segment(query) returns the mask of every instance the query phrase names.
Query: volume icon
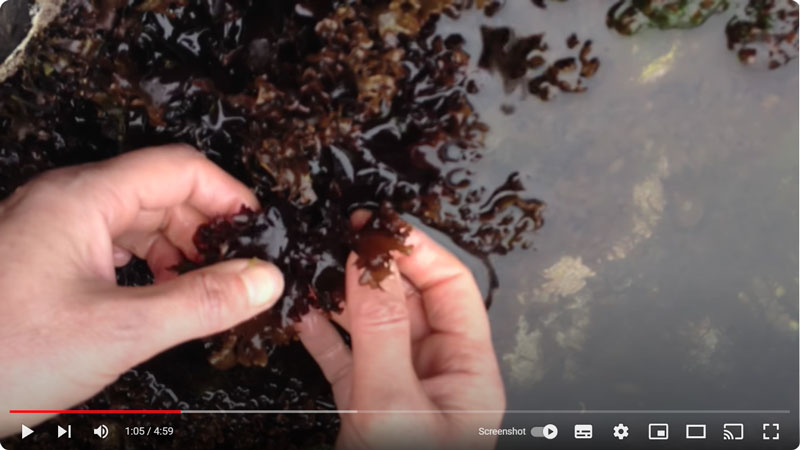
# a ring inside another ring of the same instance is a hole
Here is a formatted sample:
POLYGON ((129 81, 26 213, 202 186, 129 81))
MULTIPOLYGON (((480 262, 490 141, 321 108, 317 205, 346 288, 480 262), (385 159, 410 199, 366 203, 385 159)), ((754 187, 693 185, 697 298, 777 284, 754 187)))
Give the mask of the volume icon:
POLYGON ((99 426, 93 430, 94 435, 98 436, 102 439, 104 439, 108 436, 109 432, 108 427, 104 424, 99 426))

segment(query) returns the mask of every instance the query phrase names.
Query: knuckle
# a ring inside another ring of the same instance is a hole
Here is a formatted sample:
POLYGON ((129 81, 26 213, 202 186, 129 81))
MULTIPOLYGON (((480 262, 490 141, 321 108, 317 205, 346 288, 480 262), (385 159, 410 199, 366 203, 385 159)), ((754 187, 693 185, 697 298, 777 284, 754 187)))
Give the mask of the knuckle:
POLYGON ((230 307, 230 303, 235 300, 235 291, 233 285, 228 278, 220 276, 220 274, 203 273, 199 273, 197 283, 196 281, 197 312, 201 325, 206 329, 211 329, 216 330, 225 328, 227 323, 226 318, 230 307))
POLYGON ((31 200, 38 201, 52 201, 55 199, 63 198, 64 193, 63 178, 60 171, 52 171, 41 175, 29 184, 27 190, 23 191, 21 194, 31 200))
POLYGON ((196 148, 188 144, 182 143, 178 143, 170 146, 170 148, 177 153, 182 153, 189 156, 200 159, 204 159, 205 158, 200 158, 202 155, 196 148))
POLYGON ((358 320, 364 328, 374 329, 399 328, 409 326, 410 322, 407 307, 404 302, 398 301, 391 299, 372 299, 363 302, 358 309, 358 320))
POLYGON ((468 345, 462 345, 454 348, 444 357, 440 360, 441 370, 446 373, 479 373, 484 369, 483 365, 485 361, 482 353, 468 345))
POLYGON ((176 144, 169 147, 167 151, 171 152, 172 156, 180 160, 193 170, 195 170, 209 164, 209 160, 205 156, 205 155, 192 146, 185 144, 176 144))
POLYGON ((352 364, 343 364, 331 372, 327 377, 329 383, 333 386, 335 386, 341 382, 349 377, 352 371, 352 364))

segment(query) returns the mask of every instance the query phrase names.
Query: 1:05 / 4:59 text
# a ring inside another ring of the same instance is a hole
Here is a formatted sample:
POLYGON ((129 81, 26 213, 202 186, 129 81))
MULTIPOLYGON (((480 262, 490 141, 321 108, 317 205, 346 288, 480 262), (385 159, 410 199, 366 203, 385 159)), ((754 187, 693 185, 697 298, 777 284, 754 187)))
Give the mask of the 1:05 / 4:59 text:
POLYGON ((174 430, 173 427, 151 427, 138 426, 134 427, 125 427, 126 434, 130 436, 147 436, 151 435, 166 436, 170 436, 174 434, 174 430))

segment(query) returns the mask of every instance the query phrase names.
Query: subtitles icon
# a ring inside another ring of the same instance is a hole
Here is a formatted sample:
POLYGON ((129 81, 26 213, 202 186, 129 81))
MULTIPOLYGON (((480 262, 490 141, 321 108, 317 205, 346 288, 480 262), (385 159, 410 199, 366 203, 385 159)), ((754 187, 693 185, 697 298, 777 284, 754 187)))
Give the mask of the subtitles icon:
POLYGON ((108 427, 104 424, 99 426, 93 430, 94 435, 98 436, 102 439, 104 439, 108 436, 109 432, 108 427))
POLYGON ((653 424, 649 424, 648 431, 649 429, 649 440, 667 440, 669 437, 669 425, 665 423, 657 423, 653 424))
POLYGON ((743 423, 727 423, 723 425, 723 440, 743 440, 743 423))
POLYGON ((590 424, 576 424, 574 427, 574 439, 592 439, 593 435, 593 426, 590 424))

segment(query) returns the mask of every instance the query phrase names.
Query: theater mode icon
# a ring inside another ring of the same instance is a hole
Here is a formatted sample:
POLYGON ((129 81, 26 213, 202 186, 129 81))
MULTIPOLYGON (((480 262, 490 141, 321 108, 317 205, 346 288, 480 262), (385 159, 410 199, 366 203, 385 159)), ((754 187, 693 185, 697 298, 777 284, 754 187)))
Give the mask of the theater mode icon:
POLYGON ((692 440, 693 439, 706 439, 706 424, 686 424, 686 439, 692 440))
POLYGON ((723 440, 744 440, 743 423, 725 423, 723 426, 723 440))

